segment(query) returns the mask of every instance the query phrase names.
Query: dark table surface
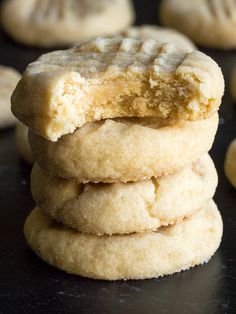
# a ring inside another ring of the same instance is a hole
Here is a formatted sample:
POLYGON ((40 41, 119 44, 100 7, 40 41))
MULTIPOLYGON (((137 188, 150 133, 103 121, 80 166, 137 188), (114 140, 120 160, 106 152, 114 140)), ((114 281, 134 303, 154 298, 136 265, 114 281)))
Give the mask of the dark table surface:
MULTIPOLYGON (((226 180, 223 170, 223 163, 226 149, 231 140, 236 136, 236 108, 230 96, 228 88, 228 81, 231 70, 236 62, 236 51, 225 52, 209 50, 203 50, 217 61, 222 68, 226 79, 226 92, 220 112, 220 125, 214 146, 211 152, 219 174, 219 185, 215 198, 223 216, 224 224, 224 235, 221 247, 209 263, 175 275, 153 280, 117 282, 96 281, 70 275, 49 266, 36 257, 27 247, 23 237, 22 229, 25 218, 34 205, 29 192, 29 182, 30 168, 18 158, 15 147, 13 130, 0 131, 0 313, 120 313, 211 313, 236 313, 236 192, 226 180)), ((45 51, 29 48, 15 44, 4 34, 0 32, 0 64, 12 66, 21 71, 32 61, 45 51)), ((136 1, 136 9, 138 13, 137 23, 156 23, 157 1, 141 1, 136 1)))

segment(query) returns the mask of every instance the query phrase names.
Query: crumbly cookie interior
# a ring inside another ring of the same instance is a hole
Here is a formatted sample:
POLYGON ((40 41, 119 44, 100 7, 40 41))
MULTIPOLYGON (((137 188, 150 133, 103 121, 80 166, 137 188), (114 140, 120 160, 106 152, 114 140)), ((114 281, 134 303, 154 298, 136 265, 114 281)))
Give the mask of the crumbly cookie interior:
POLYGON ((89 122, 95 121, 108 118, 125 117, 143 117, 152 116, 174 120, 195 120, 196 117, 210 115, 212 109, 211 102, 215 99, 209 99, 199 92, 197 86, 201 83, 193 78, 182 78, 178 75, 173 75, 161 78, 154 77, 152 74, 140 75, 128 74, 130 75, 118 75, 116 78, 99 80, 93 79, 82 82, 80 78, 76 79, 76 76, 64 79, 59 86, 52 103, 52 107, 51 118, 53 118, 49 132, 54 134, 55 138, 59 137, 61 133, 65 134, 73 132, 77 127, 89 122))

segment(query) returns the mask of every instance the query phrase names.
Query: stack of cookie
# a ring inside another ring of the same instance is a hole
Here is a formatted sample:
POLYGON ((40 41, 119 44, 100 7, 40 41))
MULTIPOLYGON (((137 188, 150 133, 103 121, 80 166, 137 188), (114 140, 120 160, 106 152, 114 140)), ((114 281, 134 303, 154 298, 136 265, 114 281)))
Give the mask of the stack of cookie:
POLYGON ((173 45, 150 40, 140 40, 128 38, 97 38, 66 51, 58 51, 44 55, 27 68, 12 97, 12 109, 15 115, 30 128, 29 138, 36 162, 32 174, 32 193, 38 207, 27 218, 24 230, 26 239, 30 247, 46 262, 68 272, 92 278, 109 280, 150 278, 174 273, 208 261, 220 244, 222 233, 222 221, 216 206, 212 200, 217 182, 217 175, 212 161, 207 153, 212 145, 218 125, 218 110, 223 93, 224 83, 221 71, 215 62, 203 53, 196 51, 190 52, 173 45))

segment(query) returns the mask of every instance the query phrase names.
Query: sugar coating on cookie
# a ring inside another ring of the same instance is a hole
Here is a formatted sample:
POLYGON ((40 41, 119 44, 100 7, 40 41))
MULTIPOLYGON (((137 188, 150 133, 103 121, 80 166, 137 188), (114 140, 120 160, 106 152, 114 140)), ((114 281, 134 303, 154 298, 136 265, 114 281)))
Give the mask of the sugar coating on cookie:
POLYGON ((149 232, 140 234, 105 236, 86 235, 64 227, 52 220, 38 208, 34 209, 27 219, 24 228, 24 232, 26 240, 33 251, 46 262, 66 272, 86 277, 97 279, 111 280, 144 279, 158 277, 165 275, 171 274, 185 270, 208 261, 217 249, 220 243, 222 235, 222 222, 220 214, 212 200, 199 211, 189 218, 169 227, 164 227, 155 232, 149 232))
POLYGON ((4 66, 0 66, 0 128, 3 128, 8 127, 14 125, 16 120, 12 113, 11 112, 11 106, 10 101, 11 95, 13 91, 21 77, 21 76, 15 69, 8 67, 4 66))
POLYGON ((154 230, 163 226, 169 225, 181 220, 191 215, 198 210, 209 200, 213 197, 217 183, 217 174, 213 163, 209 155, 205 155, 197 162, 171 175, 144 181, 126 183, 104 184, 78 184, 72 180, 64 180, 58 177, 55 177, 47 173, 36 164, 32 170, 31 179, 31 189, 33 197, 37 205, 54 219, 59 222, 61 222, 65 225, 81 232, 100 235, 124 234, 154 230))
POLYGON ((192 51, 197 49, 195 45, 193 43, 188 37, 181 33, 173 29, 159 26, 155 25, 144 25, 140 26, 133 26, 129 28, 122 32, 122 36, 128 37, 145 40, 151 38, 161 42, 168 42, 173 43, 178 46, 187 50, 192 51))
POLYGON ((2 7, 2 24, 6 31, 16 40, 22 43, 29 45, 48 47, 56 46, 73 45, 82 40, 86 40, 101 35, 113 35, 131 25, 135 16, 131 0, 62 0, 58 1, 46 0, 5 0, 2 7))
POLYGON ((15 138, 16 142, 17 150, 21 158, 22 158, 28 163, 31 165, 33 164, 34 160, 31 149, 29 145, 28 136, 28 127, 23 124, 19 122, 16 124, 15 133, 15 138))
POLYGON ((57 176, 68 179, 75 179, 78 183, 97 182, 123 182, 144 180, 153 177, 165 175, 169 174, 186 166, 197 160, 212 147, 218 125, 218 116, 216 113, 213 117, 203 120, 191 122, 179 122, 174 124, 165 119, 153 118, 131 119, 118 119, 112 120, 108 119, 102 121, 89 123, 78 129, 73 133, 62 137, 56 142, 51 142, 32 132, 29 133, 29 141, 36 161, 42 168, 57 176))
POLYGON ((71 133, 77 128, 89 122, 110 118, 125 117, 159 117, 174 120, 197 120, 206 118, 211 116, 218 110, 224 90, 224 81, 222 73, 217 64, 209 57, 198 51, 186 51, 170 43, 161 43, 152 39, 142 40, 116 37, 118 38, 99 38, 83 43, 76 47, 69 50, 58 51, 43 55, 35 62, 29 65, 15 91, 12 98, 12 110, 16 117, 37 133, 54 142, 63 135, 71 133))
POLYGON ((236 15, 236 2, 233 0, 200 0, 196 1, 190 0, 163 0, 160 10, 160 19, 165 26, 173 27, 182 32, 198 44, 205 46, 223 49, 229 49, 236 48, 236 35, 234 29, 235 29, 236 15))
POLYGON ((236 188, 236 139, 232 141, 227 151, 226 156, 224 167, 226 176, 232 185, 236 188))

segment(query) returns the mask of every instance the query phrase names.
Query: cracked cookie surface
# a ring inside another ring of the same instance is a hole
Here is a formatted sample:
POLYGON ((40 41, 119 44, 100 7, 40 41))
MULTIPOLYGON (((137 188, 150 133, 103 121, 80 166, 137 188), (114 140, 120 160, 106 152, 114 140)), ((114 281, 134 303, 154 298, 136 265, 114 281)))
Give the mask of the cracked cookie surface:
POLYGON ((78 184, 72 180, 64 180, 60 178, 52 176, 44 171, 36 164, 33 169, 31 177, 31 189, 33 197, 37 205, 55 220, 61 222, 65 225, 81 232, 100 235, 105 234, 124 234, 138 232, 144 232, 157 229, 163 226, 169 225, 188 217, 198 210, 209 200, 213 197, 217 183, 217 174, 213 163, 210 156, 206 155, 197 162, 171 175, 144 181, 133 183, 97 184, 78 184))

